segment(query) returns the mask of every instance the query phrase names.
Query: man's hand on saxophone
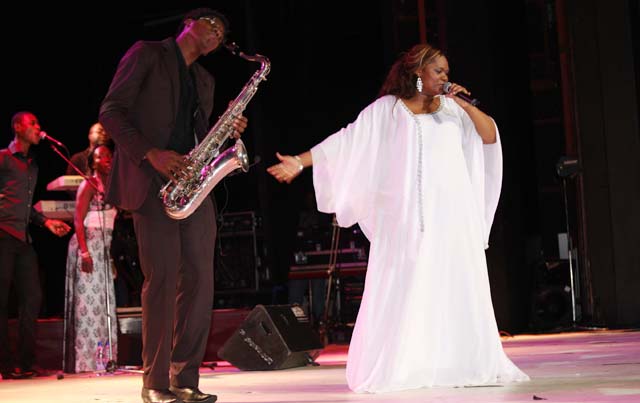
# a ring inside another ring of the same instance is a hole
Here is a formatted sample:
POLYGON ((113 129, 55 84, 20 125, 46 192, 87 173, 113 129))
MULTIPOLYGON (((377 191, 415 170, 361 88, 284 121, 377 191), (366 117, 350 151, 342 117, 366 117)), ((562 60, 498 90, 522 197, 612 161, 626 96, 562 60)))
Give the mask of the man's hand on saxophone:
MULTIPOLYGON (((171 150, 162 150, 155 148, 151 148, 145 155, 145 159, 149 161, 153 168, 161 174, 165 178, 170 180, 175 183, 186 178, 187 174, 186 170, 187 164, 183 155, 171 150)), ((234 128, 233 139, 239 139, 246 128, 249 121, 245 116, 241 115, 234 119, 232 124, 234 128)))
POLYGON ((153 168, 166 178, 176 183, 183 177, 186 167, 186 163, 183 155, 171 150, 161 150, 156 148, 152 148, 145 154, 145 158, 149 161, 153 168))
MULTIPOLYGON (((235 139, 239 139, 246 128, 248 123, 248 119, 245 116, 241 115, 237 117, 236 116, 232 123, 235 130, 234 129, 233 138, 235 139)), ((228 103, 231 104, 232 102, 228 103)))

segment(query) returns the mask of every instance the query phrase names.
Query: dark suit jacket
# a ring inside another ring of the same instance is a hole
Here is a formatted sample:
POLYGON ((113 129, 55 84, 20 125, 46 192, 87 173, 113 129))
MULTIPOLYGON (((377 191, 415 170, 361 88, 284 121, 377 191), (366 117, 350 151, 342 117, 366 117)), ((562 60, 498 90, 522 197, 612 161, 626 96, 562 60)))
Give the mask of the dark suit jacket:
MULTIPOLYGON (((127 210, 136 210, 141 206, 150 190, 152 179, 159 175, 144 157, 151 148, 165 149, 167 147, 177 114, 180 87, 178 63, 176 52, 177 45, 173 37, 159 42, 139 41, 130 48, 121 60, 107 94, 101 105, 99 121, 117 144, 107 189, 107 201, 127 210)), ((195 75, 200 108, 199 119, 207 119, 201 124, 194 124, 194 127, 207 127, 213 104, 214 79, 200 64, 194 63, 192 67, 195 75)), ((207 133, 197 133, 201 141, 207 133)))

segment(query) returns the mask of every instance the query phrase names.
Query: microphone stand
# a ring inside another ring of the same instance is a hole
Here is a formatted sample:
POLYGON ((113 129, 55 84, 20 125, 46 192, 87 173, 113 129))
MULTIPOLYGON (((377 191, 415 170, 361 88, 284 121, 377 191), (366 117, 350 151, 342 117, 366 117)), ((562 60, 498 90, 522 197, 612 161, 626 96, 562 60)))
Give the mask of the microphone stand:
POLYGON ((342 324, 341 302, 340 266, 337 262, 339 250, 340 229, 335 214, 333 216, 333 228, 328 267, 327 271, 328 273, 327 290, 325 300, 324 323, 324 337, 328 339, 330 330, 342 324))
POLYGON ((105 209, 106 205, 103 192, 98 191, 99 209, 99 220, 102 234, 104 265, 104 293, 106 309, 107 323, 108 343, 109 347, 108 352, 108 360, 104 370, 109 373, 114 373, 116 369, 116 362, 113 358, 113 345, 112 332, 111 311, 111 306, 109 292, 109 278, 113 282, 112 274, 110 271, 110 261, 109 248, 106 241, 106 226, 105 209))
MULTIPOLYGON (((98 188, 90 179, 86 174, 81 171, 80 170, 77 166, 58 149, 54 144, 50 143, 49 144, 50 148, 56 153, 70 166, 77 172, 77 174, 83 177, 97 192, 100 192, 98 188)), ((67 152, 68 155, 69 153, 68 148, 64 147, 67 152)))
MULTIPOLYGON (((112 279, 112 274, 110 271, 110 259, 109 248, 107 245, 105 209, 106 205, 104 198, 104 194, 95 183, 85 176, 81 174, 90 185, 96 190, 97 199, 99 204, 98 217, 102 235, 103 250, 104 282, 104 293, 107 321, 107 341, 109 346, 108 351, 108 360, 105 366, 105 372, 114 374, 117 366, 116 362, 113 358, 113 343, 112 334, 111 307, 109 292, 109 279, 112 279)), ((81 172, 76 166, 69 161, 70 164, 76 172, 81 172)), ((102 182, 102 178, 98 179, 102 182)))

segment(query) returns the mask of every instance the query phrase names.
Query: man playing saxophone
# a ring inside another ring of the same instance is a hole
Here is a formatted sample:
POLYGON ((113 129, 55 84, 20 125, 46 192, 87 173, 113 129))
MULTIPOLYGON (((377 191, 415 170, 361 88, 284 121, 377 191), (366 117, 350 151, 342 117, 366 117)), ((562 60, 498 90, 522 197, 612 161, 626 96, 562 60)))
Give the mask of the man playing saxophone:
MULTIPOLYGON (((145 277, 142 294, 143 386, 141 395, 143 402, 215 402, 216 396, 198 390, 200 364, 205 352, 213 300, 213 264, 216 227, 215 213, 212 200, 208 198, 185 220, 174 220, 165 214, 162 202, 158 197, 159 189, 167 179, 177 182, 184 176, 185 162, 183 157, 206 135, 213 104, 214 78, 195 60, 215 50, 223 43, 229 25, 227 19, 217 11, 200 8, 187 13, 183 19, 177 36, 156 42, 138 41, 127 52, 121 60, 100 110, 100 121, 116 143, 116 147, 107 193, 107 201, 132 212, 139 248, 141 267, 145 277)), ((247 126, 246 117, 238 116, 233 121, 234 137, 238 138, 247 126)))

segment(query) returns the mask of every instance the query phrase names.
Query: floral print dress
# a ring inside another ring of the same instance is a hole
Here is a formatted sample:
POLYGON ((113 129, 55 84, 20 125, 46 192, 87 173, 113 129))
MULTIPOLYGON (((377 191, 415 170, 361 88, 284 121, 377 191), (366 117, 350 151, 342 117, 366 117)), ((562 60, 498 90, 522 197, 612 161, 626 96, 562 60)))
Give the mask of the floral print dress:
MULTIPOLYGON (((116 210, 101 200, 100 194, 96 194, 90 203, 89 209, 84 221, 87 245, 93 262, 93 273, 81 272, 81 260, 76 233, 72 237, 69 243, 66 270, 66 277, 63 367, 65 372, 76 373, 97 370, 96 355, 98 343, 106 347, 108 342, 107 303, 104 295, 108 295, 111 326, 111 339, 112 361, 117 359, 117 330, 115 294, 112 272, 112 262, 109 252, 116 210)), ((105 364, 109 358, 108 346, 103 353, 105 364)))

